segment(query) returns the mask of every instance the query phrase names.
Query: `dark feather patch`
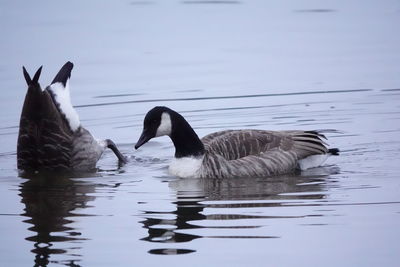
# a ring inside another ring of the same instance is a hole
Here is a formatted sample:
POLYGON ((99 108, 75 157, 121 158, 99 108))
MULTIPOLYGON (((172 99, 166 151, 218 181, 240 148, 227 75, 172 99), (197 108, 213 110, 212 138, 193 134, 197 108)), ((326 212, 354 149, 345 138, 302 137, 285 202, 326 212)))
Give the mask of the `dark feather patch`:
POLYGON ((22 66, 23 70, 24 77, 28 86, 31 84, 32 84, 32 80, 29 74, 26 70, 24 66, 23 67, 22 66))
POLYGON ((310 131, 303 131, 306 133, 316 135, 325 139, 327 139, 325 135, 321 133, 323 132, 321 131, 314 130, 310 131))
POLYGON ((328 152, 329 153, 332 155, 339 155, 340 150, 337 148, 331 148, 333 149, 329 149, 328 152))
POLYGON ((37 84, 39 80, 39 79, 42 69, 43 66, 41 66, 36 72, 32 80, 32 83, 37 84))
POLYGON ((53 80, 51 84, 52 84, 60 82, 64 85, 65 88, 67 80, 70 78, 72 69, 73 69, 73 63, 68 61, 68 62, 64 64, 64 65, 57 74, 53 80))

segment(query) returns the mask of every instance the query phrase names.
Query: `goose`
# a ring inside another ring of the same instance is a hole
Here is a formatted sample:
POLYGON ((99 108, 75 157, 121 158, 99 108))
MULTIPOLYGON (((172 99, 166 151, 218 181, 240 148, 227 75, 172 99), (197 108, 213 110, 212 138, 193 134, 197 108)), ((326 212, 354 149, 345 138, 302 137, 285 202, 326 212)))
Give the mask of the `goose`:
POLYGON ((183 116, 168 107, 156 106, 145 115, 142 134, 134 147, 137 149, 153 138, 166 135, 170 137, 175 147, 175 157, 169 167, 170 174, 183 178, 218 178, 241 177, 261 177, 292 173, 298 170, 303 170, 321 165, 329 155, 338 155, 339 149, 328 149, 323 139, 327 138, 319 131, 303 131, 299 130, 283 131, 253 130, 249 129, 241 130, 225 130, 209 134, 200 139, 193 129, 183 116))
POLYGON ((115 154, 121 164, 125 163, 126 159, 117 148, 113 141, 109 139, 101 140, 95 139, 88 130, 81 126, 78 114, 71 104, 70 95, 69 84, 73 63, 67 61, 57 74, 50 85, 43 90, 39 83, 42 65, 36 72, 32 79, 23 66, 23 74, 28 87, 23 106, 20 119, 19 130, 17 145, 17 166, 19 170, 27 172, 50 171, 65 171, 69 172, 86 171, 94 170, 97 162, 106 148, 110 148, 115 154))

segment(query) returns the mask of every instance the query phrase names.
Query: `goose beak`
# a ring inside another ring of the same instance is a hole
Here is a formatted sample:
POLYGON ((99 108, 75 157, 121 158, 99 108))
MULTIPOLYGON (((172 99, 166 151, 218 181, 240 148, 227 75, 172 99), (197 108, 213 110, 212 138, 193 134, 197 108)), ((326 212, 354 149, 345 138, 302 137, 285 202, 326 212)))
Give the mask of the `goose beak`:
POLYGON ((135 149, 137 149, 143 145, 144 144, 148 142, 152 137, 149 136, 146 131, 143 131, 140 137, 135 146, 135 149))

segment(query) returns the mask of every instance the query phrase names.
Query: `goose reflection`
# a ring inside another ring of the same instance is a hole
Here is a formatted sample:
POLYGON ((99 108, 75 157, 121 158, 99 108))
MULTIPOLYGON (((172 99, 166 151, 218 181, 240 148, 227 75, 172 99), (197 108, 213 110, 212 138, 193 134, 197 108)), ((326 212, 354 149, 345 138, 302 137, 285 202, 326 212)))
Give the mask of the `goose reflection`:
MULTIPOLYGON (((142 239, 143 240, 153 242, 167 242, 178 243, 191 241, 201 236, 178 233, 173 230, 180 229, 191 229, 200 228, 200 226, 193 225, 188 221, 197 220, 203 220, 207 217, 201 214, 205 206, 199 203, 201 201, 205 198, 201 196, 190 197, 186 196, 181 197, 178 197, 178 201, 174 202, 177 208, 176 211, 171 213, 167 212, 163 214, 174 214, 177 218, 173 219, 161 219, 148 217, 146 220, 142 221, 144 228, 148 229, 148 236, 142 239)), ((146 211, 146 216, 159 215, 164 213, 153 211, 146 211)))
POLYGON ((27 229, 35 233, 25 239, 34 243, 34 248, 30 251, 35 253, 34 266, 46 266, 50 263, 56 262, 71 266, 79 266, 76 262, 80 261, 81 256, 79 252, 80 245, 85 239, 83 235, 70 224, 75 221, 73 216, 83 216, 85 215, 72 213, 78 209, 82 209, 87 207, 87 203, 95 198, 88 194, 95 192, 95 185, 65 177, 59 176, 37 175, 21 183, 20 190, 21 202, 26 206, 22 215, 29 218, 23 222, 33 225, 27 229), (63 254, 64 260, 58 262, 50 259, 53 254, 63 254))
MULTIPOLYGON (((242 210, 248 208, 264 208, 306 204, 315 201, 321 201, 325 198, 324 187, 330 173, 338 171, 321 169, 315 173, 309 172, 298 175, 289 175, 264 178, 226 179, 178 179, 169 182, 169 186, 176 192, 176 201, 172 203, 176 206, 176 210, 172 212, 145 211, 146 220, 142 221, 143 227, 148 230, 148 235, 141 240, 159 243, 176 243, 189 242, 195 239, 204 238, 279 238, 279 236, 270 235, 246 236, 239 235, 240 232, 234 229, 245 229, 261 227, 256 225, 219 224, 211 223, 212 226, 207 226, 199 221, 216 221, 246 219, 300 218, 300 215, 288 216, 278 216, 268 215, 268 210, 260 214, 250 214, 242 210), (205 236, 197 234, 191 232, 202 233, 209 232, 213 229, 233 229, 230 235, 205 236), (217 212, 207 215, 206 208, 217 212), (196 229, 208 229, 205 231, 190 231, 196 229), (174 219, 167 219, 172 215, 174 219)), ((158 248, 148 251, 152 254, 177 254, 194 252, 194 250, 185 249, 158 248)))

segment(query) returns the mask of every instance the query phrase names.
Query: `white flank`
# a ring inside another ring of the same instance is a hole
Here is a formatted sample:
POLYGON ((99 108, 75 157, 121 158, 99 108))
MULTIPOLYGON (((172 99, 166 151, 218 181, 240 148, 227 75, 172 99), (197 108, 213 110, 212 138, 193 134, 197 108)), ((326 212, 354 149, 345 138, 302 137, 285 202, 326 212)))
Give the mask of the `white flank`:
POLYGON ((313 155, 305 158, 299 161, 299 165, 301 170, 306 170, 312 168, 318 167, 322 165, 325 162, 329 155, 328 154, 324 154, 322 155, 313 155))
POLYGON ((71 103, 69 85, 69 80, 68 78, 65 88, 61 82, 53 83, 55 84, 50 85, 50 89, 53 93, 55 97, 55 101, 59 104, 60 110, 65 116, 67 120, 72 131, 76 131, 79 128, 80 124, 79 116, 73 107, 71 103))
POLYGON ((199 157, 192 157, 174 158, 174 159, 171 164, 170 163, 169 170, 170 174, 183 178, 194 178, 198 177, 198 172, 202 164, 203 160, 203 156, 199 157))
POLYGON ((167 112, 163 112, 161 118, 161 122, 158 128, 156 133, 156 137, 162 136, 165 135, 170 135, 171 133, 172 128, 171 127, 172 124, 170 116, 167 112))

